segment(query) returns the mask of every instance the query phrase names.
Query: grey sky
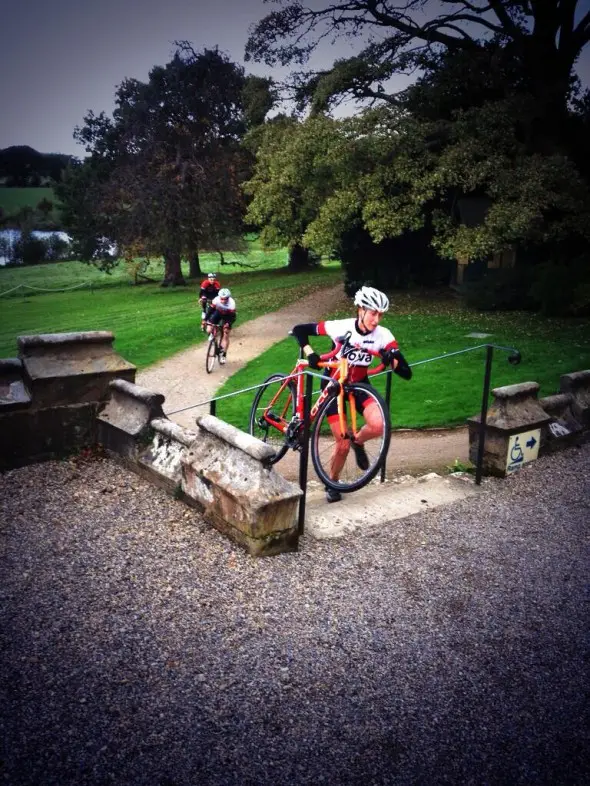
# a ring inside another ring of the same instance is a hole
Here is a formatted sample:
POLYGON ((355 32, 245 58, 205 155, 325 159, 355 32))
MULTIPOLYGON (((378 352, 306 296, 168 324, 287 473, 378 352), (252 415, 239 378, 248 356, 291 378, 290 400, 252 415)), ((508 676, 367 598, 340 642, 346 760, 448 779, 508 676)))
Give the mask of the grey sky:
MULTIPOLYGON (((273 5, 257 0, 103 0, 95 5, 79 0, 54 0, 50 3, 42 3, 38 0, 20 1, 3 13, 0 31, 0 148, 16 145, 29 145, 42 152, 58 152, 83 156, 83 149, 73 141, 72 133, 88 110, 112 112, 115 88, 126 76, 145 80, 152 66, 168 62, 174 50, 173 40, 185 39, 191 41, 196 50, 217 46, 235 61, 242 63, 249 25, 273 10, 273 5)), ((326 46, 318 62, 327 65, 335 59, 351 53, 351 44, 341 43, 337 47, 326 46)), ((580 68, 590 75, 590 53, 587 47, 580 68)), ((263 67, 249 63, 246 68, 249 73, 269 73, 263 67)))

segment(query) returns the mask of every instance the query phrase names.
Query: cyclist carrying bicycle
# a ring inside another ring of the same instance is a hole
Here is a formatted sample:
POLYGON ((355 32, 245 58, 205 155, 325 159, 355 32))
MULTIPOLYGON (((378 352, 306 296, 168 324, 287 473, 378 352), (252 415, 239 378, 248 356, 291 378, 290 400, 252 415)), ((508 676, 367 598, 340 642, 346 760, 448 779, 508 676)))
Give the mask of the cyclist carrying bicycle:
POLYGON ((208 313, 211 309, 211 303, 218 294, 220 289, 220 283, 217 278, 217 274, 211 271, 207 276, 200 284, 199 301, 202 310, 201 317, 201 329, 205 331, 205 323, 208 318, 208 313))
POLYGON ((220 325, 223 329, 223 333, 221 341, 221 354, 219 358, 220 364, 224 364, 226 360, 226 356, 229 345, 229 332, 236 318, 236 304, 229 289, 224 288, 219 291, 218 296, 213 299, 210 310, 207 316, 207 324, 206 328, 211 340, 212 325, 220 325))
MULTIPOLYGON (((346 341, 341 345, 337 357, 345 356, 350 364, 350 382, 368 383, 368 369, 377 351, 386 365, 392 364, 393 371, 408 381, 412 375, 411 369, 403 356, 391 331, 379 324, 383 315, 389 308, 389 300, 383 292, 372 287, 363 286, 355 294, 354 303, 357 308, 357 317, 296 325, 292 331, 311 367, 317 369, 320 358, 309 343, 309 336, 320 335, 330 336, 335 346, 336 339, 340 344, 343 336, 347 336, 346 341)), ((369 462, 364 446, 365 442, 382 434, 383 428, 382 417, 375 403, 364 394, 357 394, 357 405, 363 412, 365 422, 354 440, 341 436, 335 402, 327 418, 335 440, 335 446, 331 461, 331 478, 337 482, 352 444, 358 467, 363 470, 368 468, 369 462)), ((326 487, 327 502, 338 502, 342 497, 339 491, 326 487)))

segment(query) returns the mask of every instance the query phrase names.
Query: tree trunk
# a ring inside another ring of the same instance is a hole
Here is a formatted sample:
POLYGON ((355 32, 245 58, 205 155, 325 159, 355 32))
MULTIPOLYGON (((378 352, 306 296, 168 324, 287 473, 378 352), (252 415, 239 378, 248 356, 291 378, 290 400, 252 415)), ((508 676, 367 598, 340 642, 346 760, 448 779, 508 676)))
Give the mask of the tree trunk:
POLYGON ((189 278, 194 279, 199 278, 202 274, 200 266, 199 252, 196 249, 189 259, 189 278))
POLYGON ((298 243, 296 243, 289 248, 288 272, 299 272, 313 268, 317 264, 318 258, 308 250, 298 243))
POLYGON ((173 286, 185 286, 186 282, 182 274, 180 252, 171 250, 167 250, 164 255, 164 261, 165 267, 164 278, 161 285, 162 287, 173 286))

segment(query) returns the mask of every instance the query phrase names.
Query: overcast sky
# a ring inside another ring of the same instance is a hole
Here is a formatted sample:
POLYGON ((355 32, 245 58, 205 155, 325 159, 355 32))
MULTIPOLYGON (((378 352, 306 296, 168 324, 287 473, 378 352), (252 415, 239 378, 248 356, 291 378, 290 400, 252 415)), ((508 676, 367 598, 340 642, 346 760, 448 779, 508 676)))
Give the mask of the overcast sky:
MULTIPOLYGON (((38 0, 20 0, 2 14, 0 28, 0 148, 16 145, 28 145, 40 151, 83 155, 83 148, 73 140, 72 133, 88 110, 112 112, 115 88, 126 76, 146 80, 152 66, 170 61, 176 40, 188 39, 196 50, 217 47, 242 65, 249 25, 273 10, 274 6, 259 0, 102 0, 94 5, 82 0, 54 0, 42 3, 38 0)), ((317 64, 328 65, 335 59, 351 53, 350 45, 340 44, 338 48, 327 46, 317 64)), ((248 73, 268 74, 262 66, 250 63, 245 67, 248 73)), ((590 53, 587 47, 581 67, 590 76, 590 53)), ((583 0, 584 5, 590 5, 590 0, 583 0)))

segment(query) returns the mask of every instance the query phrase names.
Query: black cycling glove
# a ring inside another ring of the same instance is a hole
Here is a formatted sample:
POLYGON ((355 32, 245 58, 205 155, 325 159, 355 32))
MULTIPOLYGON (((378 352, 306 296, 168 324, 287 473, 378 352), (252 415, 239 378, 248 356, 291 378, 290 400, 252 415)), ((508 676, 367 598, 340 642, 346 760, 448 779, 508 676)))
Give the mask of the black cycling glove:
POLYGON ((395 350, 391 349, 382 349, 379 353, 383 362, 386 366, 390 364, 393 360, 395 352, 395 350))
POLYGON ((312 352, 307 357, 308 363, 310 368, 318 370, 318 364, 320 361, 320 357, 318 353, 312 352))

